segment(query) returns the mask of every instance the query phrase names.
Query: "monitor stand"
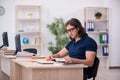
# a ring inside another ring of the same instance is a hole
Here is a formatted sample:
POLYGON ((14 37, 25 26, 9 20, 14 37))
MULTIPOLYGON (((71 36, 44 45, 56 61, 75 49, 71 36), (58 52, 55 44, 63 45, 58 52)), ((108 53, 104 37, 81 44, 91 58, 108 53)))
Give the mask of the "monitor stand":
POLYGON ((18 52, 18 49, 16 49, 15 53, 12 55, 16 56, 18 52))
POLYGON ((5 46, 3 44, 1 47, 0 45, 0 49, 5 46))

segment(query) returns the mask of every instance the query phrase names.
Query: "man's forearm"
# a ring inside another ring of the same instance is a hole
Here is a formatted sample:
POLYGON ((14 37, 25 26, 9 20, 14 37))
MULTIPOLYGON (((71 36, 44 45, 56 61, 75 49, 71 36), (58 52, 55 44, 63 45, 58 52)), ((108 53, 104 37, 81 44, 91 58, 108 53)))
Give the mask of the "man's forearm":
POLYGON ((51 56, 54 58, 61 58, 59 54, 55 54, 51 56))

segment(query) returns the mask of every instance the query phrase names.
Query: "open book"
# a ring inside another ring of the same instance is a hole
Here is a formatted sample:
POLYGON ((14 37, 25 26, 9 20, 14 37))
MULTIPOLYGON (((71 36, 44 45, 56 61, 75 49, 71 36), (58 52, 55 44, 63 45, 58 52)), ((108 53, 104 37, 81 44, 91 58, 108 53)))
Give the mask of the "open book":
POLYGON ((55 62, 53 61, 48 61, 44 60, 40 60, 36 62, 39 62, 37 63, 46 64, 53 64, 55 62))
POLYGON ((65 59, 63 58, 53 58, 53 61, 63 63, 65 63, 65 59))

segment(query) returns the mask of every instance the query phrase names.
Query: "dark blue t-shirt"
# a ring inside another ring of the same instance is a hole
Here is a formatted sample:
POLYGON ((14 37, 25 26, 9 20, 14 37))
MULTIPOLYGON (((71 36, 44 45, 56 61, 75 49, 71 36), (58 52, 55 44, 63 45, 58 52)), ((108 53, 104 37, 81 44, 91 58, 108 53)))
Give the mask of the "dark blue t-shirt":
MULTIPOLYGON (((65 47, 68 51, 69 56, 72 58, 82 59, 86 59, 86 55, 85 57, 86 51, 93 51, 97 53, 97 45, 95 41, 96 40, 94 40, 90 37, 87 35, 86 36, 80 39, 79 41, 75 42, 75 40, 71 40, 65 47)), ((84 74, 89 75, 91 70, 90 66, 89 68, 85 69, 87 68, 84 69, 84 74)))

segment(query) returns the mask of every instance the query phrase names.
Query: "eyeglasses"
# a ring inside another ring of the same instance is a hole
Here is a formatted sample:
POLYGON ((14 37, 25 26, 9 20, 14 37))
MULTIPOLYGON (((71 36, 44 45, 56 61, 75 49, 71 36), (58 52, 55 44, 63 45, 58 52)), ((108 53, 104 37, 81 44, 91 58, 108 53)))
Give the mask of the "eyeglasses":
POLYGON ((67 33, 72 32, 75 28, 75 27, 68 30, 66 30, 67 33))

